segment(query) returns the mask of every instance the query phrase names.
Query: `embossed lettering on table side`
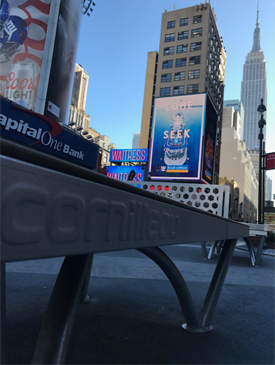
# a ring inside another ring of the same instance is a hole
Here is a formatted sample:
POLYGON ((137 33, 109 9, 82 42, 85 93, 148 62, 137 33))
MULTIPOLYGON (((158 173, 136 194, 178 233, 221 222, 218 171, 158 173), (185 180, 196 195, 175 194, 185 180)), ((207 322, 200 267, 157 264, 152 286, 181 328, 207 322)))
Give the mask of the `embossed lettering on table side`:
POLYGON ((146 203, 138 202, 132 200, 130 206, 130 215, 129 220, 128 235, 128 239, 139 240, 143 240, 146 236, 146 225, 147 223, 146 219, 147 215, 146 214, 148 206, 146 203))
POLYGON ((169 235, 170 223, 170 215, 168 213, 164 212, 162 212, 160 218, 160 238, 163 239, 168 239, 169 235))
POLYGON ((177 237, 177 232, 179 221, 179 216, 171 214, 170 217, 169 233, 169 237, 172 239, 177 237))
POLYGON ((132 234, 134 231, 134 239, 138 239, 136 237, 136 229, 137 223, 135 217, 135 212, 137 208, 137 204, 136 201, 132 200, 130 202, 130 209, 128 222, 127 229, 127 239, 130 240, 132 239, 132 234))
POLYGON ((46 208, 48 197, 47 191, 33 184, 19 183, 15 183, 7 188, 2 194, 2 200, 1 234, 4 241, 9 244, 18 245, 37 243, 41 240, 44 231, 44 227, 46 216, 46 208))
POLYGON ((49 238, 54 243, 71 243, 80 239, 89 243, 95 239, 108 241, 143 240, 164 240, 176 238, 179 219, 177 215, 155 209, 150 209, 148 204, 133 199, 124 203, 118 200, 109 200, 98 197, 91 201, 87 200, 80 194, 64 191, 50 194, 45 189, 30 183, 16 183, 3 190, 2 207, 2 239, 9 244, 19 244, 38 243, 44 236, 49 238))
POLYGON ((139 210, 138 214, 142 216, 140 218, 141 226, 139 227, 139 231, 141 232, 141 240, 146 239, 147 237, 147 233, 148 215, 148 210, 149 210, 147 202, 142 204, 142 209, 139 210))
POLYGON ((85 225, 85 233, 84 238, 86 242, 90 242, 95 234, 95 232, 101 231, 102 233, 106 229, 107 223, 108 201, 108 200, 100 198, 96 198, 91 201, 91 202, 88 207, 86 214, 85 225), (101 214, 101 213, 105 213, 106 214, 101 214))
POLYGON ((53 242, 58 243, 71 243, 83 236, 83 232, 85 223, 85 202, 82 196, 78 194, 63 191, 54 196, 51 207, 50 212, 47 223, 49 235, 53 242), (71 219, 69 219, 69 215, 71 219))
POLYGON ((159 218, 159 212, 156 210, 150 210, 148 215, 147 230, 147 235, 148 239, 152 240, 158 238, 159 228, 160 219, 159 218))
POLYGON ((120 241, 124 241, 126 237, 126 234, 128 222, 128 211, 127 207, 125 203, 114 201, 110 201, 109 204, 106 229, 105 238, 106 241, 110 241, 112 236, 116 233, 118 233, 118 238, 120 241))

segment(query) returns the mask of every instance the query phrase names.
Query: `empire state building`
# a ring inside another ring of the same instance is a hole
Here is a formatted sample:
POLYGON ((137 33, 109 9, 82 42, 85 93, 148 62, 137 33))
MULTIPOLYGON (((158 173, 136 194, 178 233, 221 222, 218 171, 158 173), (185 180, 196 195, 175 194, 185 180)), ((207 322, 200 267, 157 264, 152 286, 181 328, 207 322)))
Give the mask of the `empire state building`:
MULTIPOLYGON (((255 152, 259 153, 259 141, 258 137, 259 131, 258 122, 260 118, 257 108, 260 105, 262 97, 265 105, 267 104, 267 80, 266 63, 263 51, 261 48, 260 43, 259 10, 257 10, 256 26, 254 32, 253 45, 252 49, 247 55, 243 69, 243 79, 241 85, 241 99, 244 109, 244 138, 247 148, 251 153, 255 152)), ((265 137, 265 127, 263 132, 265 137)), ((255 170, 258 172, 256 167, 255 170)))

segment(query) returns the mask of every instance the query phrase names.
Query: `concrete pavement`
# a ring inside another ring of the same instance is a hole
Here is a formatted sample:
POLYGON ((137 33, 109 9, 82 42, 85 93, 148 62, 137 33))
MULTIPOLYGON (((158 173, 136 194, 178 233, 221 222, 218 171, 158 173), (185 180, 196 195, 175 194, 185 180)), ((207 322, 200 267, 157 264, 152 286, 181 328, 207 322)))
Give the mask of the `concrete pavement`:
MULTIPOLYGON (((138 252, 132 250, 95 255, 89 289, 91 302, 79 304, 67 359, 67 364, 271 364, 275 364, 274 345, 274 256, 264 255, 260 267, 252 268, 247 252, 236 249, 212 323, 214 331, 203 334, 192 334, 183 330, 181 326, 184 320, 179 303, 171 285, 157 265, 138 252)), ((7 358, 9 364, 30 364, 32 354, 46 308, 62 259, 51 259, 7 264, 7 358)), ((165 252, 173 259, 188 285, 198 311, 202 306, 217 260, 205 261, 199 244, 173 246, 164 248, 165 252)))

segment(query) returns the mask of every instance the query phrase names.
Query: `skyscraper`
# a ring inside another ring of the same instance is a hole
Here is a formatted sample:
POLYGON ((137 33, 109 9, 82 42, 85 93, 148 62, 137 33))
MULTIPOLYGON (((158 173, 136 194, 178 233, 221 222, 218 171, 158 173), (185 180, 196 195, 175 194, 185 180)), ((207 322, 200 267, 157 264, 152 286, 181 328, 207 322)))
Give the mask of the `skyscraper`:
POLYGON ((216 16, 210 4, 206 2, 202 4, 172 11, 165 11, 162 16, 159 52, 148 52, 141 130, 140 143, 140 148, 148 148, 150 145, 152 118, 154 99, 158 97, 176 96, 190 94, 207 93, 217 113, 218 117, 216 136, 215 161, 215 172, 214 183, 218 184, 219 170, 219 162, 221 135, 222 109, 226 55, 216 22, 216 16))
POLYGON ((134 133, 133 135, 132 144, 132 148, 134 149, 138 149, 139 147, 140 134, 134 133))
POLYGON ((71 122, 75 122, 77 127, 81 126, 84 130, 88 130, 90 122, 90 116, 85 113, 86 100, 87 94, 89 77, 87 73, 80 64, 75 64, 75 72, 71 100, 69 120, 71 122))
MULTIPOLYGON (((259 131, 258 122, 260 118, 257 108, 260 105, 262 97, 265 106, 267 102, 267 80, 266 63, 263 50, 261 50, 260 39, 261 39, 259 21, 259 9, 257 9, 257 13, 256 26, 254 32, 253 44, 252 49, 247 55, 243 69, 243 80, 241 84, 241 99, 244 109, 244 140, 249 151, 259 151, 259 138, 258 140, 259 131)), ((263 132, 265 136, 265 127, 263 132)))
POLYGON ((256 222, 257 218, 258 194, 258 182, 253 164, 252 158, 248 152, 245 144, 241 137, 241 129, 242 121, 240 115, 242 109, 241 104, 238 100, 224 101, 222 132, 222 139, 220 161, 220 178, 226 178, 231 181, 233 179, 238 184, 239 190, 240 218, 250 222, 256 222))
POLYGON ((233 107, 235 112, 234 117, 235 118, 234 121, 235 126, 239 125, 238 126, 238 136, 239 140, 243 141, 243 130, 244 116, 244 112, 242 103, 238 100, 225 100, 223 103, 223 108, 233 107))

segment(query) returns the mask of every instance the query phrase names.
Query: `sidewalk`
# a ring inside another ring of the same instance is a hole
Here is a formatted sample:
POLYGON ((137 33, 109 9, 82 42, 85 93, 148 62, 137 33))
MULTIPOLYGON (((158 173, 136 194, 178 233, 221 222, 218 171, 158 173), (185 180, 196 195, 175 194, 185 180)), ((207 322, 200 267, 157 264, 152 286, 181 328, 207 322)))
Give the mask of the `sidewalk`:
MULTIPOLYGON (((236 249, 213 320, 214 331, 199 335, 188 333, 181 326, 184 320, 180 307, 173 289, 163 273, 155 264, 137 251, 125 251, 95 255, 89 290, 91 302, 79 304, 67 359, 67 364, 250 364, 274 364, 274 256, 265 255, 259 268, 251 267, 247 252, 236 249)), ((62 259, 54 259, 7 264, 7 310, 8 360, 9 364, 28 364, 31 360, 32 353, 43 317, 62 259)), ((198 311, 200 310, 217 261, 215 257, 210 261, 203 260, 200 244, 171 246, 163 249, 172 258, 183 275, 193 297, 198 311)))

